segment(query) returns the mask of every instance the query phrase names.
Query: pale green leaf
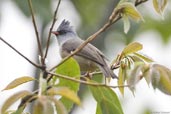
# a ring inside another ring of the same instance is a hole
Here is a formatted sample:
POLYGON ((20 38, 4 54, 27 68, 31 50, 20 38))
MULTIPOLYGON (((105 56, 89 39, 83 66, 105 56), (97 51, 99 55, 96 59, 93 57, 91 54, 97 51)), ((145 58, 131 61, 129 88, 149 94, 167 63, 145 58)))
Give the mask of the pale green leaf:
POLYGON ((55 87, 57 88, 52 88, 47 91, 48 94, 51 95, 60 95, 74 102, 79 105, 81 104, 80 100, 76 93, 72 90, 68 89, 70 88, 64 87, 55 87))
MULTIPOLYGON (((155 82, 157 83, 155 86, 161 91, 166 94, 171 95, 171 70, 167 68, 164 66, 158 64, 154 64, 156 65, 153 65, 154 70, 157 70, 158 71, 160 75, 159 74, 160 77, 158 81, 159 82, 155 82)), ((155 85, 153 84, 152 82, 153 86, 155 85)))
MULTIPOLYGON (((115 110, 116 108, 117 112, 121 112, 117 114, 123 114, 122 108, 118 98, 116 94, 111 88, 107 87, 89 86, 90 89, 93 96, 97 102, 97 103, 101 104, 100 106, 101 106, 103 105, 101 103, 106 101, 110 101, 110 103, 108 102, 105 102, 108 104, 106 105, 115 106, 111 109, 115 110)), ((111 110, 107 108, 112 108, 110 107, 103 107, 107 109, 102 109, 104 110, 111 110)))
POLYGON ((51 98, 49 99, 53 102, 54 102, 57 113, 58 114, 68 114, 66 109, 62 102, 54 98, 49 97, 51 98))
POLYGON ((143 17, 142 16, 134 5, 133 3, 128 2, 124 2, 120 4, 119 3, 119 7, 118 5, 117 8, 122 10, 122 14, 125 15, 126 15, 137 21, 141 20, 144 21, 143 17))
POLYGON ((35 78, 27 76, 23 76, 23 77, 18 78, 14 80, 6 86, 3 90, 7 90, 12 89, 18 86, 27 82, 35 80, 35 78))
POLYGON ((154 89, 156 89, 159 83, 160 79, 160 72, 156 69, 153 67, 151 69, 151 82, 154 89))
POLYGON ((54 114, 54 109, 52 103, 48 98, 49 97, 44 96, 39 97, 37 100, 36 100, 34 105, 33 108, 33 114, 54 114))
POLYGON ((130 22, 127 16, 125 15, 123 15, 123 19, 124 27, 124 32, 127 33, 128 33, 128 32, 130 28, 130 22))
POLYGON ((162 15, 163 12, 166 6, 168 1, 166 0, 153 0, 153 4, 154 8, 158 14, 162 15))
MULTIPOLYGON (((81 72, 80 74, 80 69, 78 63, 72 58, 71 58, 57 68, 56 71, 57 74, 60 74, 75 78, 79 79, 81 72)), ((80 85, 79 83, 75 83, 75 82, 69 80, 63 79, 60 78, 59 80, 59 84, 56 86, 64 86, 69 88, 75 92, 76 93, 77 93, 79 89, 79 85, 80 85)), ((71 109, 73 105, 73 101, 68 100, 67 98, 63 97, 61 100, 63 104, 64 104, 68 111, 68 113, 71 109)))
POLYGON ((151 58, 143 54, 141 54, 136 52, 133 54, 147 62, 153 62, 155 61, 151 58))
POLYGON ((131 43, 123 49, 122 53, 121 54, 122 57, 132 53, 134 53, 142 49, 143 48, 142 44, 141 44, 137 42, 132 42, 134 43, 131 43))
POLYGON ((14 94, 6 100, 2 106, 1 113, 4 114, 8 108, 12 105, 17 101, 22 98, 30 94, 32 94, 28 91, 21 91, 19 92, 14 94))
POLYGON ((141 79, 142 78, 141 75, 141 71, 143 66, 141 63, 140 65, 136 65, 134 69, 132 70, 130 75, 128 79, 127 80, 128 86, 129 84, 129 89, 133 92, 134 92, 135 86, 141 79))

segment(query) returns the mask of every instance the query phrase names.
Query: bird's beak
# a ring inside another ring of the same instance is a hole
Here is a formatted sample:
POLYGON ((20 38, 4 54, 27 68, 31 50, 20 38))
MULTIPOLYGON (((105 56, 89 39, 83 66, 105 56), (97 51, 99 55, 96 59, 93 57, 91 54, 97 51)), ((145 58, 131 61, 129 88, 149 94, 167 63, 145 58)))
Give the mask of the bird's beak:
POLYGON ((56 34, 54 35, 59 35, 59 32, 57 31, 53 31, 50 33, 56 34))

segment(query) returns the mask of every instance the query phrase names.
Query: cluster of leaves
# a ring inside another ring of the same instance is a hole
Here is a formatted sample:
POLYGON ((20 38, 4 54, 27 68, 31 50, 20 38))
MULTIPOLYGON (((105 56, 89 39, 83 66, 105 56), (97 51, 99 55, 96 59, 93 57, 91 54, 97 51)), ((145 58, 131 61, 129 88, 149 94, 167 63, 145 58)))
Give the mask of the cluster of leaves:
MULTIPOLYGON (((171 95, 171 70, 167 68, 164 66, 157 64, 150 58, 142 54, 136 52, 142 49, 142 45, 139 43, 135 42, 130 44, 128 46, 124 48, 120 55, 119 54, 116 60, 115 60, 113 65, 111 66, 114 68, 119 66, 119 74, 118 85, 123 86, 121 85, 125 85, 126 81, 129 86, 129 88, 134 94, 135 86, 140 80, 144 78, 149 86, 150 82, 155 90, 157 88, 161 91, 166 94, 171 95)), ((119 88, 119 89, 123 96, 124 94, 124 88, 119 88)))
MULTIPOLYGON (((1 112, 3 114, 19 114, 24 113, 24 110, 28 103, 34 101, 33 110, 33 114, 53 114, 56 112, 59 114, 66 114, 71 111, 74 104, 80 105, 82 103, 77 95, 81 82, 80 77, 81 75, 79 66, 77 62, 72 58, 70 58, 61 65, 57 67, 55 73, 56 75, 49 81, 43 78, 41 73, 38 80, 39 86, 38 91, 30 92, 25 90, 14 94, 9 98, 6 101, 2 107, 1 112), (13 111, 8 111, 8 108, 21 98, 21 102, 17 110, 13 111), (58 74, 63 76, 73 78, 71 80, 64 78, 58 78, 58 74), (72 80, 77 80, 77 81, 72 80)), ((124 48, 120 55, 118 55, 116 59, 112 62, 111 69, 119 69, 118 78, 119 76, 118 82, 118 86, 120 91, 124 96, 124 86, 127 82, 131 91, 134 92, 135 86, 140 80, 144 78, 146 80, 147 84, 151 83, 155 90, 157 88, 166 94, 171 95, 171 73, 170 69, 169 69, 164 66, 157 64, 150 58, 142 54, 138 53, 142 48, 142 44, 136 42, 130 44, 124 48)), ((116 94, 110 87, 106 85, 100 86, 94 81, 88 80, 84 82, 88 82, 97 84, 96 86, 87 83, 92 94, 97 103, 96 114, 113 114, 115 113, 120 114, 124 114, 118 98, 116 94)), ((117 13, 120 17, 119 18, 123 17, 124 27, 124 32, 126 33, 129 31, 130 27, 129 17, 136 21, 143 20, 143 18, 133 3, 126 0, 121 0, 120 2, 114 10, 110 18, 113 22, 117 13)), ((25 76, 16 79, 6 86, 4 90, 12 89, 24 83, 36 80, 34 77, 25 76)), ((160 0, 153 0, 154 7, 156 11, 160 14, 162 14, 166 5, 167 0, 160 3, 160 0)), ((46 4, 46 2, 42 2, 40 3, 46 4)), ((43 21, 49 20, 48 18, 43 21)), ((44 11, 43 9, 40 11, 44 11)), ((143 1, 144 0, 138 0, 143 1)))

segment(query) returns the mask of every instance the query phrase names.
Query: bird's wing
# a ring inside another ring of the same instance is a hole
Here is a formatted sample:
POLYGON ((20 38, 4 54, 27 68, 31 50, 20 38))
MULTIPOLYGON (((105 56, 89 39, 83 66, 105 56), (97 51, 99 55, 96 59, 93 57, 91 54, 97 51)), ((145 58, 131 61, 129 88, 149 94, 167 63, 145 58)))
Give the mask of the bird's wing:
MULTIPOLYGON (((107 63, 105 61, 106 59, 104 55, 103 53, 102 55, 102 52, 92 45, 91 44, 87 44, 82 50, 77 53, 76 54, 76 55, 81 56, 94 62, 103 66, 103 65, 107 63)), ((84 42, 83 40, 76 38, 68 40, 62 45, 62 50, 64 50, 68 52, 69 53, 71 53, 73 51, 84 42)))

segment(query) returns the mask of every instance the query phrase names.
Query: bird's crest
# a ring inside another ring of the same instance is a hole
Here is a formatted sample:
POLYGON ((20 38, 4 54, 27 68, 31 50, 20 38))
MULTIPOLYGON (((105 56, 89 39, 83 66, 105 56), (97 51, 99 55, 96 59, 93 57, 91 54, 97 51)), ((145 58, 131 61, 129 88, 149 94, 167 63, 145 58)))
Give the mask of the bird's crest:
POLYGON ((57 30, 58 31, 64 31, 62 30, 67 31, 73 31, 73 27, 71 25, 70 27, 70 22, 65 20, 66 19, 64 19, 59 26, 57 30))

